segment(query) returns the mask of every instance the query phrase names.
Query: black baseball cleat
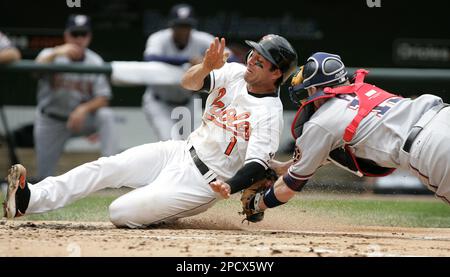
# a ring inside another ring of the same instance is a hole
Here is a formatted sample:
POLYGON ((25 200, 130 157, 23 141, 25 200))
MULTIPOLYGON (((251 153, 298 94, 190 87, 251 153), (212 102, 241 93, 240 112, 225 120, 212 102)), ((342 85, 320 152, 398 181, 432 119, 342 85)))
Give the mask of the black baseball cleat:
POLYGON ((30 197, 30 191, 26 179, 26 171, 25 167, 20 164, 16 164, 11 167, 9 171, 9 174, 6 179, 8 184, 7 189, 6 199, 3 204, 4 212, 4 216, 10 219, 24 215, 29 203, 30 197))

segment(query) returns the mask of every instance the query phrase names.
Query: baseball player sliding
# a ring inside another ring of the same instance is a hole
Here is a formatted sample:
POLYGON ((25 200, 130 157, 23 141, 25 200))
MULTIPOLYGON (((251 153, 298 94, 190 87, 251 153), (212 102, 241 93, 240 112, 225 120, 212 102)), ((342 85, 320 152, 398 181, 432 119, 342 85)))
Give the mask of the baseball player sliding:
POLYGON ((161 222, 171 221, 203 212, 213 205, 219 196, 207 185, 215 180, 222 180, 235 185, 235 189, 246 186, 264 174, 272 154, 277 151, 282 123, 282 104, 279 97, 280 86, 295 70, 297 62, 297 54, 287 40, 278 35, 268 35, 258 42, 246 41, 254 49, 249 53, 246 66, 235 63, 226 63, 225 40, 216 38, 207 50, 203 62, 190 68, 183 77, 182 84, 184 88, 196 91, 204 90, 209 93, 206 104, 202 125, 192 133, 187 140, 158 142, 135 147, 114 156, 101 158, 93 162, 87 163, 57 177, 49 177, 32 186, 26 182, 26 168, 19 164, 12 166, 8 178, 8 188, 6 201, 4 207, 5 217, 12 218, 26 214, 47 212, 62 207, 95 191, 105 188, 131 187, 135 189, 115 200, 109 207, 110 220, 118 227, 138 228, 161 222))
MULTIPOLYGON (((384 176, 390 174, 397 168, 409 169, 440 198, 450 204, 450 108, 439 97, 431 95, 423 95, 414 100, 403 98, 364 82, 364 76, 369 73, 364 70, 357 70, 354 84, 346 78, 347 72, 341 58, 337 55, 320 52, 312 55, 293 78, 290 96, 300 105, 299 92, 306 90, 309 97, 302 102, 292 126, 292 132, 296 140, 296 151, 293 160, 285 163, 272 161, 271 166, 280 174, 284 174, 269 189, 254 195, 246 208, 256 214, 263 211, 286 203, 297 191, 301 191, 308 180, 323 163, 331 161, 361 176, 384 176)), ((227 197, 230 191, 228 184, 214 185, 216 191, 227 197)))

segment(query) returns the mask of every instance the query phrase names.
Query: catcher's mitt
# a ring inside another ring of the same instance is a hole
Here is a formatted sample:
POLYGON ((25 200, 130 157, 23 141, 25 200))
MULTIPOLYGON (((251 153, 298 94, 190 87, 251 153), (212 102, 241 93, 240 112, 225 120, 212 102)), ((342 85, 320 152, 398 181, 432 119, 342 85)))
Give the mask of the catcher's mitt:
POLYGON ((261 221, 264 217, 264 211, 259 210, 258 205, 261 200, 266 189, 273 185, 278 178, 278 176, 275 171, 270 168, 266 170, 265 178, 256 182, 242 192, 241 200, 243 211, 240 213, 246 216, 243 220, 243 222, 246 221, 255 223, 261 221))

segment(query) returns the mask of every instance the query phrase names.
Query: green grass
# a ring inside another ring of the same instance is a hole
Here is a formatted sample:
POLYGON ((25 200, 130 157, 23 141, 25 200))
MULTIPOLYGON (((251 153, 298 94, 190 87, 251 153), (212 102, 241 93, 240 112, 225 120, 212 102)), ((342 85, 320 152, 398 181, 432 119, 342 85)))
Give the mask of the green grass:
MULTIPOLYGON (((347 197, 340 195, 337 196, 333 195, 324 196, 312 194, 300 194, 281 208, 288 209, 295 214, 298 213, 305 213, 312 215, 327 217, 331 219, 337 219, 341 222, 354 225, 358 225, 412 227, 440 227, 450 228, 450 206, 432 197, 416 199, 412 198, 405 199, 401 198, 386 197, 382 199, 365 198, 352 195, 347 197)), ((90 196, 61 209, 47 213, 41 214, 31 215, 21 218, 21 220, 37 220, 76 221, 109 221, 108 212, 108 205, 123 192, 115 192, 101 193, 90 196)), ((233 197, 231 200, 219 202, 214 209, 221 209, 232 206, 237 208, 240 204, 238 202, 238 197, 233 197)))
POLYGON ((61 221, 109 221, 108 208, 110 204, 117 196, 112 196, 94 195, 80 200, 73 203, 61 209, 56 210, 48 213, 28 215, 22 218, 25 220, 43 220, 54 221, 52 220, 61 221))
POLYGON ((295 199, 288 204, 294 209, 299 209, 309 213, 341 219, 345 222, 358 225, 394 226, 403 227, 450 227, 450 206, 436 199, 430 198, 429 200, 393 199, 374 200, 370 199, 295 199))

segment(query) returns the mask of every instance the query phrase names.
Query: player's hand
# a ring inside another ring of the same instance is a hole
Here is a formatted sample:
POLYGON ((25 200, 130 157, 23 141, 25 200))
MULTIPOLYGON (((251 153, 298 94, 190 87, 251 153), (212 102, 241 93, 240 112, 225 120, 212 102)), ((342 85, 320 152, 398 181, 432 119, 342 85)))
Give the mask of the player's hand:
POLYGON ((217 181, 214 181, 209 184, 213 191, 220 194, 222 197, 226 199, 230 197, 231 189, 230 185, 220 180, 215 180, 217 181))
POLYGON ((83 127, 87 115, 87 111, 83 106, 79 106, 70 114, 66 127, 70 130, 76 133, 81 131, 83 127))
POLYGON ((59 46, 55 47, 55 51, 56 55, 61 56, 67 56, 69 59, 74 60, 81 60, 84 54, 84 52, 82 48, 77 45, 69 43, 66 43, 66 44, 59 46))
POLYGON ((204 58, 202 64, 205 69, 209 71, 213 71, 212 70, 221 68, 226 62, 228 58, 230 53, 226 52, 224 52, 225 48, 225 38, 221 38, 219 42, 219 37, 216 37, 214 41, 211 43, 210 47, 206 50, 204 58))

